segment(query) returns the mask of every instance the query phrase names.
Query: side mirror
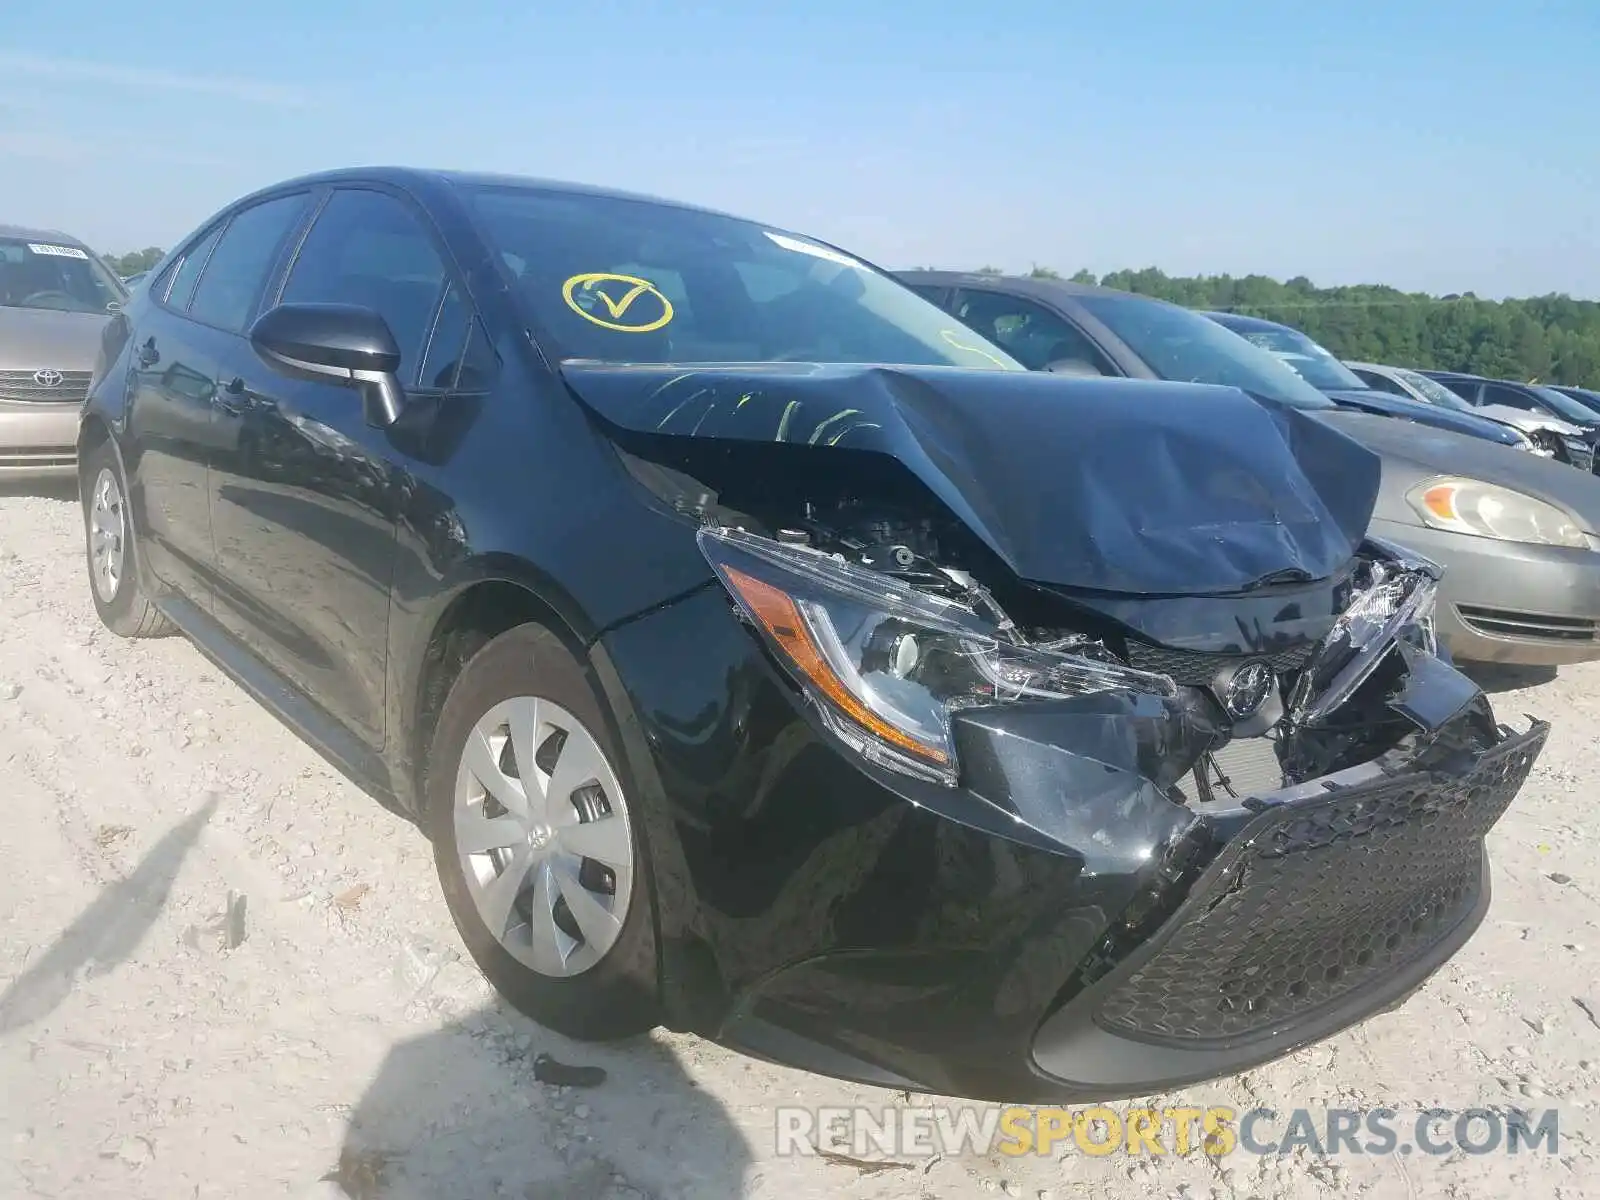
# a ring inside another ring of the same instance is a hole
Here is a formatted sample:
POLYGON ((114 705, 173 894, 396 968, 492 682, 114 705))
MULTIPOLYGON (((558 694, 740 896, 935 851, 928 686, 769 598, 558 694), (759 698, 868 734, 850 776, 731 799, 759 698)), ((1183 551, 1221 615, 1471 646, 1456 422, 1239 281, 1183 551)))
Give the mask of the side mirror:
POLYGON ((373 309, 347 304, 304 303, 279 305, 260 316, 248 331, 252 346, 265 361, 284 374, 317 378, 359 387, 381 419, 373 423, 391 424, 399 418, 405 395, 396 374, 401 360, 401 351, 385 319, 373 309))

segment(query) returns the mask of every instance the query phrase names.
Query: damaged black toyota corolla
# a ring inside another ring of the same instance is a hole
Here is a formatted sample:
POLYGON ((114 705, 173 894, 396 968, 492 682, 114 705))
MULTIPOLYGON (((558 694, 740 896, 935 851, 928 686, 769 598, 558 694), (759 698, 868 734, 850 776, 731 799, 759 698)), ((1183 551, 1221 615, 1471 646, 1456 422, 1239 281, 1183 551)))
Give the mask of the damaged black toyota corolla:
POLYGON ((1379 474, 1372 455, 1324 424, 1228 388, 1034 375, 873 267, 804 237, 696 209, 574 187, 406 170, 297 179, 233 204, 183 243, 110 325, 81 431, 80 461, 93 601, 111 629, 140 636, 175 625, 354 779, 428 828, 451 911, 475 958, 503 994, 542 1022, 580 1037, 618 1036, 664 1021, 784 1062, 891 1086, 1015 1100, 1132 1095, 1243 1069, 1400 1002, 1468 938, 1489 903, 1484 837, 1524 781, 1547 731, 1501 726, 1478 688, 1435 655, 1430 615, 1437 569, 1365 534, 1379 474))

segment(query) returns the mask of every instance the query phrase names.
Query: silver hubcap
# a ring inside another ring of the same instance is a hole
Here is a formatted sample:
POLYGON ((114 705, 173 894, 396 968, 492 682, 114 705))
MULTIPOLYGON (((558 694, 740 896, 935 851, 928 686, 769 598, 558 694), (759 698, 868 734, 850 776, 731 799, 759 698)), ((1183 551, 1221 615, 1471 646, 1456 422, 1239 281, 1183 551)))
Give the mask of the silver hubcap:
POLYGON ((455 786, 454 829, 458 856, 469 893, 481 918, 508 953, 533 970, 547 976, 573 976, 594 967, 614 945, 626 917, 634 879, 634 857, 627 806, 618 780, 591 732, 565 709, 549 700, 518 696, 500 703, 482 717, 469 734, 455 786))
POLYGON ((91 497, 88 534, 90 542, 93 582, 101 600, 109 604, 116 596, 125 571, 127 523, 123 496, 114 473, 108 468, 102 468, 95 481, 91 497))

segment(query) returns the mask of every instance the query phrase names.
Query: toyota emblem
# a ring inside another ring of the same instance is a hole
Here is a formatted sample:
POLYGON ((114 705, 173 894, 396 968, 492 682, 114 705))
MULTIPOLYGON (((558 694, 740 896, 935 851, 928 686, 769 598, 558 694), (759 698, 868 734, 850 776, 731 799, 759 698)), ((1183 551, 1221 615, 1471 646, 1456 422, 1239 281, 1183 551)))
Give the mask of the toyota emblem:
POLYGON ((52 388, 59 386, 64 380, 62 372, 52 369, 42 369, 34 372, 32 377, 34 382, 41 387, 52 388))

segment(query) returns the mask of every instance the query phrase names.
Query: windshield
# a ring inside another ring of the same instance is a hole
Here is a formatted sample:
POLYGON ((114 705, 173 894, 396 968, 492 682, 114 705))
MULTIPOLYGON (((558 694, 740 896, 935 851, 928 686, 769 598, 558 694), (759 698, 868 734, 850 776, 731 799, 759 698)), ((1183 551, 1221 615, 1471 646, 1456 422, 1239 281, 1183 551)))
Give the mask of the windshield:
POLYGON ((1162 379, 1232 386, 1301 409, 1325 409, 1334 407, 1333 403, 1267 352, 1263 352, 1221 326, 1184 308, 1132 295, 1081 294, 1075 300, 1120 339, 1162 379))
POLYGON ((473 191, 474 208, 522 306, 560 357, 630 363, 809 362, 926 365, 1023 371, 1022 364, 905 286, 846 254, 799 236, 733 218, 649 201, 508 187, 483 187, 473 191))
POLYGON ((1366 390, 1369 386, 1327 350, 1299 331, 1285 328, 1273 329, 1240 328, 1233 330, 1236 334, 1278 358, 1314 387, 1325 390, 1366 390))
POLYGON ((1566 387, 1560 387, 1555 389, 1584 406, 1593 413, 1600 416, 1600 394, 1586 389, 1566 387))
POLYGON ((124 300, 126 293, 121 284, 81 247, 19 238, 0 238, 0 305, 5 307, 105 314, 124 300))
POLYGON ((1460 412, 1472 412, 1473 408, 1464 399, 1436 380, 1416 372, 1403 369, 1394 369, 1392 374, 1430 402, 1460 412))
POLYGON ((1589 424, 1595 421, 1596 413, 1576 400, 1550 387, 1539 385, 1530 385, 1529 389, 1538 395, 1542 402, 1561 417, 1584 424, 1589 424))

